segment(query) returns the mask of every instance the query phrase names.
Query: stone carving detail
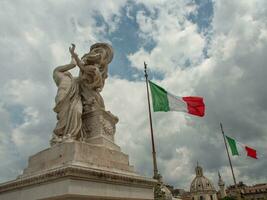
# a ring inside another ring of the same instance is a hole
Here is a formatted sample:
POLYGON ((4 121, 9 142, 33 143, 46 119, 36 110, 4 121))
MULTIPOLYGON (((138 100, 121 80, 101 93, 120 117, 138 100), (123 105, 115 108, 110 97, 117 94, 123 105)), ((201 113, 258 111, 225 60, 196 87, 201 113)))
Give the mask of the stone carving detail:
POLYGON ((114 127, 109 123, 107 123, 103 120, 101 120, 101 123, 104 129, 104 134, 110 136, 111 134, 111 136, 115 134, 115 127, 114 127))
POLYGON ((154 200, 174 200, 177 198, 173 198, 171 191, 169 190, 163 182, 162 177, 159 173, 157 179, 157 184, 155 184, 154 189, 154 200))
POLYGON ((119 119, 111 113, 105 110, 104 100, 100 94, 105 84, 105 80, 108 76, 108 64, 112 61, 113 55, 113 49, 109 44, 103 43, 96 43, 90 47, 90 51, 80 58, 75 51, 75 47, 74 43, 69 49, 71 56, 71 60, 70 64, 56 67, 53 73, 53 78, 58 88, 57 94, 55 99, 56 105, 54 109, 57 115, 57 123, 53 132, 53 136, 50 142, 51 145, 66 141, 74 141, 72 140, 86 141, 87 139, 97 135, 107 135, 114 142, 115 126, 119 119), (78 77, 73 77, 69 71, 77 66, 78 66, 80 71, 78 77))
POLYGON ((101 180, 107 182, 111 182, 113 181, 117 183, 126 184, 130 182, 134 185, 140 185, 143 187, 149 187, 153 186, 156 182, 137 176, 133 176, 121 175, 117 173, 108 172, 104 172, 101 170, 97 170, 81 168, 76 166, 66 165, 67 166, 56 168, 41 174, 36 174, 32 176, 24 177, 19 177, 14 181, 9 182, 0 184, 0 193, 29 186, 36 185, 68 176, 69 177, 76 177, 80 179, 82 178, 87 180, 90 179, 96 180, 101 180))

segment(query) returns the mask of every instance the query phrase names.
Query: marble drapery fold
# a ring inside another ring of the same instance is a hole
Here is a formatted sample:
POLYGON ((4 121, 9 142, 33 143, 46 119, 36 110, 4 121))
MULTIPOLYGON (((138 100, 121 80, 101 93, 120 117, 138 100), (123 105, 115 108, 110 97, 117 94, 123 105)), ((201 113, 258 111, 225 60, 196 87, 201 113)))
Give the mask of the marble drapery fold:
POLYGON ((54 142, 53 140, 59 140, 64 137, 67 138, 76 139, 81 133, 82 122, 81 118, 82 114, 82 105, 81 98, 79 92, 80 91, 78 78, 74 78, 69 72, 64 72, 65 77, 64 78, 65 80, 60 82, 58 92, 56 98, 56 105, 53 110, 57 113, 57 119, 58 121, 54 130, 55 137, 51 140, 54 142))

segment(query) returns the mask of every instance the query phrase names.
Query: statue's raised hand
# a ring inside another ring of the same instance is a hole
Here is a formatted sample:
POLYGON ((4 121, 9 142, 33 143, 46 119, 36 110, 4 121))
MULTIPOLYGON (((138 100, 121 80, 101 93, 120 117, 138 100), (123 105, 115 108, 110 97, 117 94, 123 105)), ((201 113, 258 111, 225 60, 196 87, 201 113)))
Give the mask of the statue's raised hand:
POLYGON ((80 67, 81 71, 82 69, 83 71, 84 65, 80 59, 79 58, 77 53, 75 53, 75 44, 71 44, 71 47, 69 47, 69 51, 71 55, 72 61, 70 62, 76 65, 79 67, 80 67))
POLYGON ((69 47, 69 51, 72 57, 76 57, 77 55, 75 52, 75 43, 74 45, 72 42, 71 47, 69 47))

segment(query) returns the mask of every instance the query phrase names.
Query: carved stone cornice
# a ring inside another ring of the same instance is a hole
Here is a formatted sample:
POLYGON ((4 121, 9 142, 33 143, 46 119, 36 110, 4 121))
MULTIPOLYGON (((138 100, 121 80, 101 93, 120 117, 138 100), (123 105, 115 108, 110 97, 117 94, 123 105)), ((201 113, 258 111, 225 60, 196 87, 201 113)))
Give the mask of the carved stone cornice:
POLYGON ((122 173, 118 172, 108 171, 100 169, 87 168, 78 166, 70 165, 65 166, 46 171, 36 174, 27 176, 23 178, 19 177, 15 180, 0 184, 0 193, 22 188, 28 186, 40 184, 57 180, 64 178, 84 180, 98 182, 103 182, 115 184, 125 185, 129 185, 147 188, 152 188, 156 182, 154 179, 147 178, 140 176, 132 174, 122 173))

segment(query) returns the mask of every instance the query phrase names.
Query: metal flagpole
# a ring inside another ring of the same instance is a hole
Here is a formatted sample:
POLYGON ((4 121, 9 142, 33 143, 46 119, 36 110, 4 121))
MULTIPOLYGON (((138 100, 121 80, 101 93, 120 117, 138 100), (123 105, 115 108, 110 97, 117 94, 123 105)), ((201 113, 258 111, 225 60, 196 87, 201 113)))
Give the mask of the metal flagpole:
POLYGON ((229 153, 229 152, 226 142, 225 135, 223 129, 222 123, 220 123, 221 130, 224 140, 225 147, 227 152, 228 157, 231 170, 235 186, 236 188, 237 186, 236 179, 234 173, 231 160, 229 153))
POLYGON ((153 162, 154 174, 153 178, 155 179, 159 179, 159 175, 157 166, 156 155, 154 140, 153 129, 151 113, 150 102, 150 100, 148 86, 148 78, 147 69, 147 65, 144 61, 144 70, 146 82, 147 97, 148 101, 149 114, 150 126, 151 136, 152 146, 152 150, 153 162))
MULTIPOLYGON (((238 189, 235 176, 234 173, 232 164, 231 159, 229 153, 228 147, 227 146, 224 132, 223 127, 221 122, 220 124, 221 130, 223 137, 225 146, 227 153, 228 158, 231 170, 234 182, 235 187, 238 193, 238 195, 242 194, 240 192, 239 190, 238 192, 238 189)), ((240 196, 238 196, 238 200, 239 199, 242 197, 240 196)))

